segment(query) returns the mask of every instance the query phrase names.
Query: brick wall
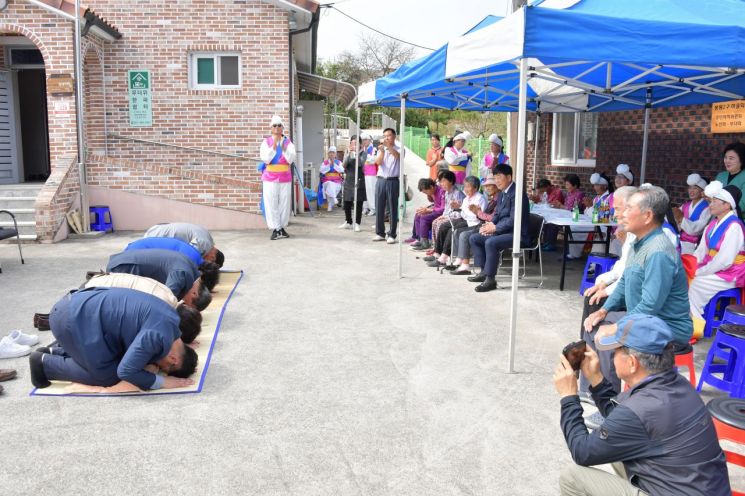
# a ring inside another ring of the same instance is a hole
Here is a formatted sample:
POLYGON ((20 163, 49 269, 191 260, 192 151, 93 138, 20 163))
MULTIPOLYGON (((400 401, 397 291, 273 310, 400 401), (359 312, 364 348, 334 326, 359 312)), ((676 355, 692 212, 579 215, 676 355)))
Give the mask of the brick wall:
MULTIPOLYGON (((745 133, 729 134, 710 134, 711 105, 698 105, 693 106, 652 109, 650 113, 646 181, 662 187, 669 193, 673 202, 680 203, 687 199, 685 179, 689 173, 697 172, 712 180, 718 172, 724 170, 721 157, 722 148, 735 140, 745 142, 745 133)), ((583 190, 590 194, 592 190, 589 180, 590 175, 597 171, 605 172, 611 179, 615 174, 615 166, 620 163, 629 163, 636 178, 635 185, 639 184, 644 115, 644 110, 601 113, 599 117, 596 168, 554 166, 550 165, 552 126, 552 115, 542 114, 536 178, 549 178, 554 184, 563 186, 563 175, 574 172, 580 176, 583 190)), ((534 144, 528 142, 527 151, 526 184, 532 184, 534 144)), ((528 120, 535 121, 535 115, 531 114, 528 120)))
POLYGON ((67 213, 78 200, 80 192, 80 185, 77 161, 77 154, 75 153, 53 159, 51 173, 36 199, 35 205, 36 213, 36 228, 38 239, 42 241, 52 241, 62 225, 66 221, 65 217, 67 213))
POLYGON ((97 0, 90 5, 121 31, 124 38, 106 46, 104 79, 107 131, 120 136, 251 157, 250 161, 109 137, 107 144, 108 156, 106 167, 91 167, 88 178, 91 184, 139 193, 257 212, 261 192, 254 187, 242 189, 243 200, 234 199, 235 191, 191 191, 193 181, 166 174, 158 177, 159 187, 144 187, 146 181, 132 169, 131 164, 162 166, 232 179, 248 184, 259 181, 256 165, 261 138, 269 134, 270 117, 277 112, 288 123, 289 99, 287 13, 275 7, 258 1, 236 2, 167 2, 148 0, 137 2, 137 8, 117 0, 97 0), (188 55, 194 51, 221 51, 240 52, 242 80, 240 90, 192 90, 188 83, 188 55), (127 83, 127 70, 148 68, 152 73, 153 127, 129 127, 127 83))

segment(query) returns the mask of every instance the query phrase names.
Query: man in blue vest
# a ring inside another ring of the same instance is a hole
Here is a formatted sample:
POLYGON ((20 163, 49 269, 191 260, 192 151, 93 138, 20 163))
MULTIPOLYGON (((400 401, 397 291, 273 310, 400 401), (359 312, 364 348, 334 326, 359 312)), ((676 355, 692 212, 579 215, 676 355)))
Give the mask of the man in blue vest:
POLYGON ((224 261, 224 255, 215 245, 212 237, 209 231, 205 228, 195 224, 180 222, 175 223, 157 224, 148 229, 144 235, 145 238, 154 237, 163 237, 179 239, 195 247, 199 252, 205 261, 213 262, 222 268, 224 261))
POLYGON ((32 353, 29 358, 32 382, 38 388, 50 386, 50 380, 69 381, 88 385, 109 387, 124 381, 142 390, 182 387, 193 383, 188 377, 196 370, 197 353, 182 342, 179 327, 179 317, 170 305, 156 297, 133 289, 115 288, 91 288, 67 294, 55 305, 50 314, 50 328, 59 346, 32 353), (169 375, 159 375, 160 370, 169 375))
POLYGON ((617 395, 610 381, 602 374, 597 354, 588 347, 580 366, 582 372, 591 382, 590 393, 605 421, 590 434, 583 420, 583 409, 579 400, 576 372, 563 355, 553 377, 554 386, 561 397, 561 427, 574 463, 563 471, 560 478, 561 494, 565 496, 648 495, 726 496, 731 494, 726 462, 709 412, 698 394, 674 366, 673 341, 675 336, 670 327, 658 317, 642 314, 630 314, 618 321, 613 334, 601 337, 596 343, 598 350, 614 351, 615 370, 630 388, 617 395), (591 466, 612 463, 615 475, 591 466))

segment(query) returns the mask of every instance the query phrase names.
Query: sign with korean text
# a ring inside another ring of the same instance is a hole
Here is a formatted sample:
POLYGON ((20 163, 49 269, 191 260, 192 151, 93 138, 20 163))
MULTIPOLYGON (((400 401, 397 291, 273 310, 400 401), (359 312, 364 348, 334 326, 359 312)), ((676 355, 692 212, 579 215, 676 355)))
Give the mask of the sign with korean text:
POLYGON ((745 132, 745 100, 735 100, 712 104, 711 133, 736 133, 745 132))
POLYGON ((47 79, 47 92, 53 96, 72 96, 74 93, 74 80, 70 74, 52 74, 47 79))
POLYGON ((151 87, 151 79, 149 70, 128 70, 128 77, 129 109, 130 126, 135 127, 145 127, 152 126, 152 110, 151 87))

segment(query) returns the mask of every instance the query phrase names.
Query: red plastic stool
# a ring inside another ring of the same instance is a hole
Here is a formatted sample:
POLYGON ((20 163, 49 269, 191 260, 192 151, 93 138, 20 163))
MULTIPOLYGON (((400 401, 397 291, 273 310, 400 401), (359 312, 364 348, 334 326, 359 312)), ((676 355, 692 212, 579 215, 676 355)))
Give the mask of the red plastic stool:
POLYGON ((675 366, 679 368, 682 367, 686 367, 688 371, 689 380, 694 388, 696 387, 696 376, 695 372, 693 348, 689 343, 684 348, 675 351, 675 366))
MULTIPOLYGON (((726 397, 720 397, 714 399, 707 404, 707 408, 712 416, 719 440, 725 440, 745 446, 745 400, 726 397)), ((723 450, 726 457, 727 462, 738 466, 745 467, 745 455, 725 450, 723 450)), ((733 496, 745 496, 745 492, 733 491, 733 496)))

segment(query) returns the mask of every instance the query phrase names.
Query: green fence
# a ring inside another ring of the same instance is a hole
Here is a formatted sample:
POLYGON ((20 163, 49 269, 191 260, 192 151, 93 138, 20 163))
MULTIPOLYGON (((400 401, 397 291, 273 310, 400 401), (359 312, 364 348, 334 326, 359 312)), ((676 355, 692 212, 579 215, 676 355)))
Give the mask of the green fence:
MULTIPOLYGON (((413 151, 416 155, 425 160, 427 152, 431 146, 430 139, 430 134, 427 128, 405 127, 404 143, 406 147, 413 151)), ((487 138, 478 137, 470 139, 466 143, 466 148, 473 154, 472 171, 473 175, 479 176, 479 166, 482 162, 483 158, 490 150, 490 145, 487 138)), ((447 141, 443 135, 442 140, 443 147, 447 141)))

